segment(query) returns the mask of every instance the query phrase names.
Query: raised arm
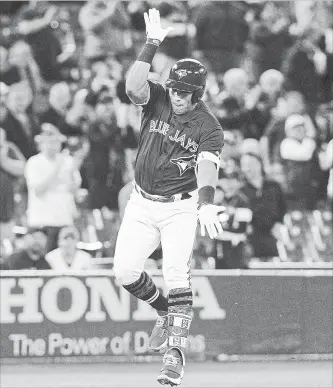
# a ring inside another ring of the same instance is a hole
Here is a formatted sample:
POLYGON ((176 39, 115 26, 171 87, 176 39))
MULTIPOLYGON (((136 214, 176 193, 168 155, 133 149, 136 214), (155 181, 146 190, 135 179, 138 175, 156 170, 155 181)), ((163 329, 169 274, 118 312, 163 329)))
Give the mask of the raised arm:
POLYGON ((19 33, 23 35, 28 35, 40 30, 46 27, 51 23, 57 12, 57 8, 55 6, 51 6, 46 12, 44 16, 38 19, 31 20, 23 20, 19 23, 18 28, 19 33))
POLYGON ((144 18, 146 26, 147 41, 141 53, 127 74, 126 83, 126 92, 131 101, 135 104, 140 105, 146 104, 148 102, 150 95, 150 91, 148 81, 148 76, 153 58, 160 44, 171 29, 171 27, 163 29, 161 25, 159 11, 153 8, 149 10, 149 15, 144 12, 144 18))

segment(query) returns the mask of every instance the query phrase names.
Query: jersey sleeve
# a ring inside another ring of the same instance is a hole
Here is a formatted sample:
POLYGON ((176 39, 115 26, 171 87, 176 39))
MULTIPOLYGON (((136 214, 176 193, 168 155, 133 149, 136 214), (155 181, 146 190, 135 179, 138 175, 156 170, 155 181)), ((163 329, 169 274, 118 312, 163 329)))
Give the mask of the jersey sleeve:
POLYGON ((212 127, 210 129, 206 127, 207 128, 203 128, 203 129, 200 139, 198 150, 198 154, 199 154, 203 152, 207 152, 214 153, 220 155, 221 152, 223 147, 224 141, 224 137, 222 127, 213 123, 212 127))
POLYGON ((150 90, 150 94, 149 99, 147 103, 142 105, 143 111, 148 111, 151 109, 152 105, 156 103, 160 99, 165 97, 166 91, 164 87, 160 84, 159 83, 148 80, 150 90))
POLYGON ((220 158, 221 152, 223 147, 224 139, 223 131, 221 127, 213 123, 213 125, 211 125, 211 129, 204 129, 201 136, 198 149, 197 165, 203 160, 209 160, 216 164, 218 168, 220 164, 220 158))

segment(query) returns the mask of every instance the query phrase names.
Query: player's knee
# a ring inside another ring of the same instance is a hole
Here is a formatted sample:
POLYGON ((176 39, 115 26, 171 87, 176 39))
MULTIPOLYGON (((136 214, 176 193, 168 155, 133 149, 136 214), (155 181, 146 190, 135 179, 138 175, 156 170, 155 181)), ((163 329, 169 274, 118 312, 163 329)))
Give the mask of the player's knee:
POLYGON ((170 267, 168 268, 163 268, 163 275, 168 291, 172 289, 179 288, 190 288, 190 277, 188 272, 186 271, 179 271, 179 270, 175 268, 170 267))
POLYGON ((118 281, 121 285, 127 285, 132 283, 136 281, 140 278, 141 273, 142 272, 134 269, 126 268, 115 265, 113 269, 115 275, 118 281))

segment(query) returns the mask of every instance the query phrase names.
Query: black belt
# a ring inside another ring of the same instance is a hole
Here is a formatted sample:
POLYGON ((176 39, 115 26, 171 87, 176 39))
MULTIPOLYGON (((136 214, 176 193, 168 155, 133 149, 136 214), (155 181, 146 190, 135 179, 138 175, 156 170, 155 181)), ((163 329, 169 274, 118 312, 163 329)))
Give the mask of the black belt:
POLYGON ((134 186, 136 190, 140 195, 146 199, 157 202, 167 203, 174 202, 178 200, 182 200, 191 198, 191 194, 187 193, 178 194, 170 196, 154 196, 149 194, 145 192, 137 185, 134 186))

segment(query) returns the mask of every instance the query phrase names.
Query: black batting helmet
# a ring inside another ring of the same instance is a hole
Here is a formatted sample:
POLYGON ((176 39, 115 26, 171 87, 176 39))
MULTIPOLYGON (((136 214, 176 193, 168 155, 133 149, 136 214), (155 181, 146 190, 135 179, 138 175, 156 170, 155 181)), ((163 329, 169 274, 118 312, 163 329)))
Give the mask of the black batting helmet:
POLYGON ((186 58, 178 61, 174 64, 170 71, 169 77, 165 84, 167 88, 173 88, 181 91, 190 92, 194 92, 193 97, 193 102, 198 102, 201 97, 202 97, 206 83, 207 71, 203 64, 197 60, 193 59, 186 58))

